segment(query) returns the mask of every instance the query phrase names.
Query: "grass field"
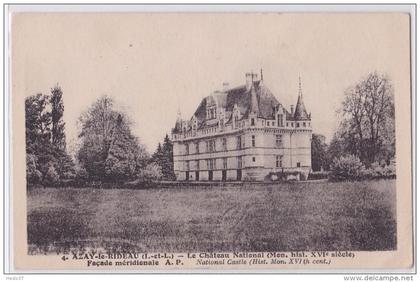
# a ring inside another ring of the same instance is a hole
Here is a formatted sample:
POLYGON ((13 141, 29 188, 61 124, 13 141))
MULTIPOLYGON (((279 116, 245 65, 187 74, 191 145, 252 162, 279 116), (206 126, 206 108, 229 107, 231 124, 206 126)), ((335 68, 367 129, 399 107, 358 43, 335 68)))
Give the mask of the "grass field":
POLYGON ((246 184, 242 186, 215 187, 161 188, 148 190, 71 188, 39 188, 28 191, 28 234, 29 252, 61 251, 75 248, 98 247, 110 250, 149 252, 252 251, 340 250, 388 250, 396 248, 395 180, 383 180, 351 183, 340 183, 314 182, 264 185, 246 184))

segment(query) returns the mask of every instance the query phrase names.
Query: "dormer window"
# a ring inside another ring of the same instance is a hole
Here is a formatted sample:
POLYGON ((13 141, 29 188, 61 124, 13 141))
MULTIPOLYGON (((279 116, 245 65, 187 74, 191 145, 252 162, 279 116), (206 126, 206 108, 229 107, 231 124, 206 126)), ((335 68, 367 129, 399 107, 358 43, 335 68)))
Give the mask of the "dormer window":
POLYGON ((283 127, 283 114, 278 114, 277 117, 277 126, 279 127, 283 127))
POLYGON ((234 116, 234 121, 233 125, 234 123, 234 128, 238 128, 239 124, 239 117, 237 113, 235 111, 234 116))
POLYGON ((198 126, 197 127, 198 123, 197 120, 195 116, 194 115, 191 121, 192 125, 192 130, 195 131, 196 131, 198 126))
POLYGON ((207 115, 207 119, 215 119, 216 117, 216 108, 213 106, 208 108, 206 113, 207 115))

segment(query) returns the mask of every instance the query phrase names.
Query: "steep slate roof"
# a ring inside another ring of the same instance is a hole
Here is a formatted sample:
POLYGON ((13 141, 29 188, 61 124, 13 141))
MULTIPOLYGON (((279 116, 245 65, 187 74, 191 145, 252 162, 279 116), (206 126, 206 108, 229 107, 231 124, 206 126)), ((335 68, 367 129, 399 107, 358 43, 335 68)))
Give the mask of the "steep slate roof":
MULTIPOLYGON (((203 128, 209 125, 206 121, 206 115, 207 103, 210 106, 217 105, 217 108, 224 108, 226 116, 227 123, 231 122, 233 110, 236 103, 242 119, 247 119, 250 113, 253 111, 257 113, 257 117, 267 119, 275 119, 275 113, 279 106, 282 106, 270 90, 265 85, 262 80, 258 81, 254 81, 251 89, 247 90, 246 85, 235 87, 222 92, 221 91, 217 91, 208 96, 203 99, 194 113, 194 115, 197 119, 198 123, 198 129, 203 128), (253 90, 255 94, 253 99, 253 90)), ((303 101, 301 89, 299 89, 299 95, 294 113, 286 110, 286 120, 309 120, 310 118, 305 108, 303 101)), ((174 134, 181 131, 180 125, 176 124, 173 130, 174 134)), ((218 120, 211 120, 217 125, 218 120)))
POLYGON ((310 117, 307 112, 303 102, 302 96, 300 95, 299 95, 296 106, 294 117, 295 120, 309 120, 310 118, 310 117))
POLYGON ((309 120, 310 118, 310 116, 307 112, 303 102, 303 95, 302 93, 301 80, 299 76, 299 93, 297 102, 294 115, 294 119, 297 120, 309 120))
POLYGON ((226 112, 232 112, 235 105, 236 104, 243 118, 247 118, 252 109, 257 110, 258 116, 259 117, 267 119, 274 119, 274 112, 276 107, 280 104, 271 92, 261 81, 256 81, 253 86, 256 95, 256 99, 258 104, 258 108, 252 105, 252 87, 248 91, 244 85, 230 89, 225 92, 221 92, 211 96, 204 98, 195 112, 194 115, 201 121, 206 120, 206 113, 207 101, 213 101, 207 98, 217 99, 217 105, 223 107, 226 112))

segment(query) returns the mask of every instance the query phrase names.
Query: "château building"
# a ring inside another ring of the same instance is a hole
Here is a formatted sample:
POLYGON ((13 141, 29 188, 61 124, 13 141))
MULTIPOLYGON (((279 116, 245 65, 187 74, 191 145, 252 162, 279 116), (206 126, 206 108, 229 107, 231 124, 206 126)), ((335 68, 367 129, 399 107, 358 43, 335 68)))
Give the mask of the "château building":
POLYGON ((299 175, 300 179, 306 179, 311 167, 311 116, 306 110, 304 104, 301 83, 299 77, 299 91, 295 108, 292 104, 289 111, 279 102, 266 85, 261 71, 260 77, 254 73, 246 73, 245 85, 232 88, 224 82, 222 90, 214 92, 202 100, 192 117, 188 120, 183 120, 179 113, 175 126, 172 131, 174 170, 177 180, 182 181, 232 181, 249 180, 260 181, 273 174, 282 172, 282 175, 299 175))

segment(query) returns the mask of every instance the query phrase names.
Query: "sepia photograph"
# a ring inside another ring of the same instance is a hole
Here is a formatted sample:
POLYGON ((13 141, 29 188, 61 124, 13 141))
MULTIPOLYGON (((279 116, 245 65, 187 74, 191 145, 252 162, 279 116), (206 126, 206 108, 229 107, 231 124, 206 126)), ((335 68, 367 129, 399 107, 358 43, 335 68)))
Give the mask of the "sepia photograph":
POLYGON ((403 268, 412 266, 411 106, 410 15, 406 13, 293 13, 269 12, 241 13, 139 13, 22 12, 11 14, 11 87, 13 167, 14 253, 16 265, 24 269, 198 269, 249 269, 385 267, 403 268))

